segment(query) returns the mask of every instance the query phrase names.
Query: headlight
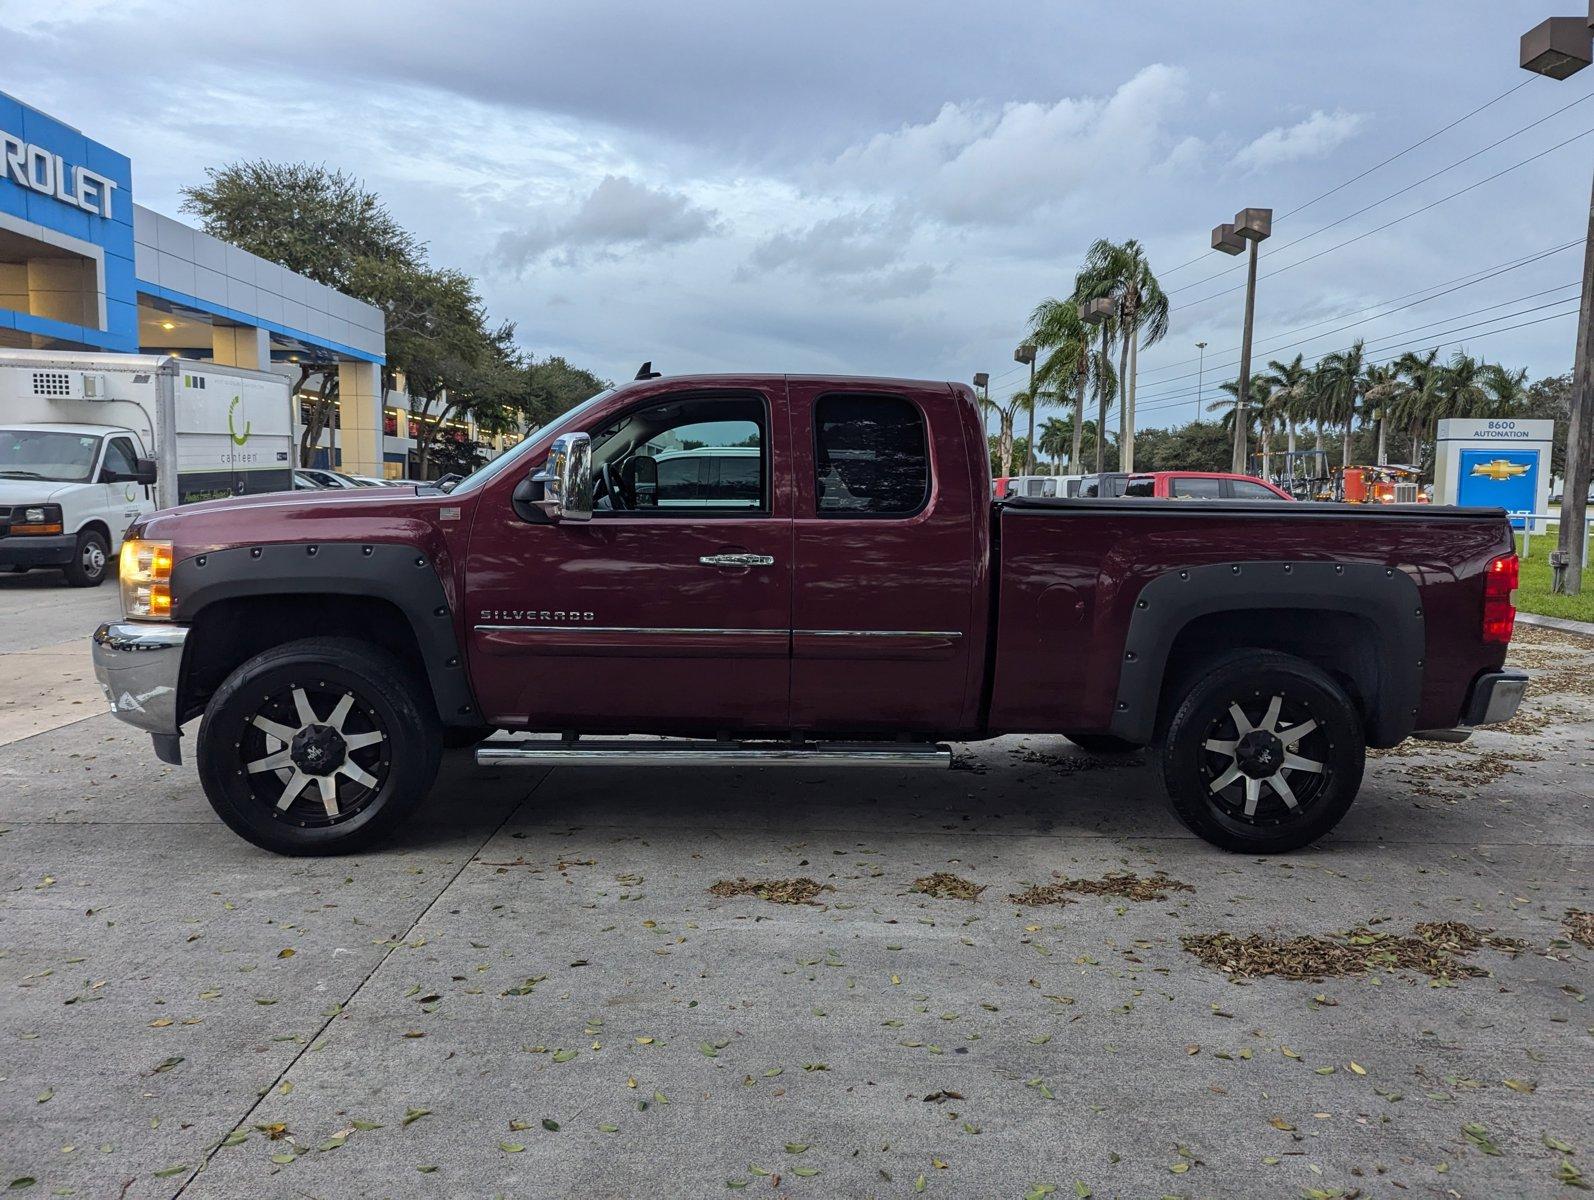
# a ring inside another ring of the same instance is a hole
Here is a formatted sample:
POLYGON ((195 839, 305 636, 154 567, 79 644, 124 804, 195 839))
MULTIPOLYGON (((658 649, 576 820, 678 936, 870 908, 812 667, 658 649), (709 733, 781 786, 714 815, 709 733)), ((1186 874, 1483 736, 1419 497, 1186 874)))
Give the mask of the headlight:
POLYGON ((11 512, 10 532, 14 535, 24 536, 35 535, 60 535, 63 531, 62 509, 59 505, 47 504, 15 507, 11 512))
POLYGON ((123 616, 128 619, 167 620, 171 618, 170 579, 174 562, 173 547, 171 542, 128 539, 123 542, 120 555, 120 581, 123 616))

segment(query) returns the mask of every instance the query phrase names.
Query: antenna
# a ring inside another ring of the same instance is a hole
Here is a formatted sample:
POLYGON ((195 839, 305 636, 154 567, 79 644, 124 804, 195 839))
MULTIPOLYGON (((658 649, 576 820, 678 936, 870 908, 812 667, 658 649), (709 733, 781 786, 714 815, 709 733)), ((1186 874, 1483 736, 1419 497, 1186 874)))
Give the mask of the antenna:
POLYGON ((661 377, 662 373, 652 370, 652 360, 648 360, 643 363, 634 377, 635 380, 646 380, 661 377))

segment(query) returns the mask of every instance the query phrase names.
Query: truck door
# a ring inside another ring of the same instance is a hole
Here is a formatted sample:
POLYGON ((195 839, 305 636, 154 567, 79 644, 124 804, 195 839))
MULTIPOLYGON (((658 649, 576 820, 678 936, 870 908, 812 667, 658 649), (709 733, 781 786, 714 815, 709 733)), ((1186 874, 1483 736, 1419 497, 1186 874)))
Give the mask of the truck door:
POLYGON ((112 533, 112 553, 118 549, 126 530, 140 514, 154 510, 148 487, 136 482, 138 453, 131 438, 122 434, 108 438, 99 476, 99 489, 102 494, 101 509, 112 533))
POLYGON ((792 722, 795 729, 863 733, 879 730, 945 732, 963 727, 974 677, 972 656, 984 656, 975 629, 974 599, 983 586, 988 489, 971 471, 954 394, 913 386, 875 385, 852 389, 794 379, 790 381, 795 477, 792 722))
POLYGON ((785 731, 789 704, 791 603, 791 501, 788 427, 782 386, 654 394, 592 420, 595 511, 590 522, 528 523, 513 511, 510 492, 522 476, 495 482, 479 504, 471 534, 466 571, 472 681, 488 718, 533 729, 626 732, 785 731))

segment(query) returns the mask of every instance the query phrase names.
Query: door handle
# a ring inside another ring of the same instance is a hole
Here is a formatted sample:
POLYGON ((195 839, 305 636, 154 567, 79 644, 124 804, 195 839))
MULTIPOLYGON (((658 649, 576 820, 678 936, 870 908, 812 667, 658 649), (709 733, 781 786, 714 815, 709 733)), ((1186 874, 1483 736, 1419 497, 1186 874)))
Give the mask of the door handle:
POLYGON ((699 560, 700 565, 738 567, 765 567, 774 565, 775 560, 772 556, 748 553, 725 553, 701 556, 699 560))

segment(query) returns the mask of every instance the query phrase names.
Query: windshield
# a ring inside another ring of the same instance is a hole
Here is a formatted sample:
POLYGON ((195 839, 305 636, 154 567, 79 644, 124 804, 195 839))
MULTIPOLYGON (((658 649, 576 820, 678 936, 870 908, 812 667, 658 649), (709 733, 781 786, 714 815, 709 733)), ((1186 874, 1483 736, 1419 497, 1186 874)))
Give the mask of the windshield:
POLYGON ((37 479, 65 482, 87 482, 93 470, 101 440, 96 436, 54 431, 7 429, 0 431, 0 478, 37 479))
MULTIPOLYGON (((451 489, 451 495, 479 487, 524 457, 535 439, 529 437, 518 446, 498 456, 465 477, 451 489)), ((567 422, 577 417, 611 394, 616 389, 608 388, 595 394, 549 423, 551 425, 567 422)))

